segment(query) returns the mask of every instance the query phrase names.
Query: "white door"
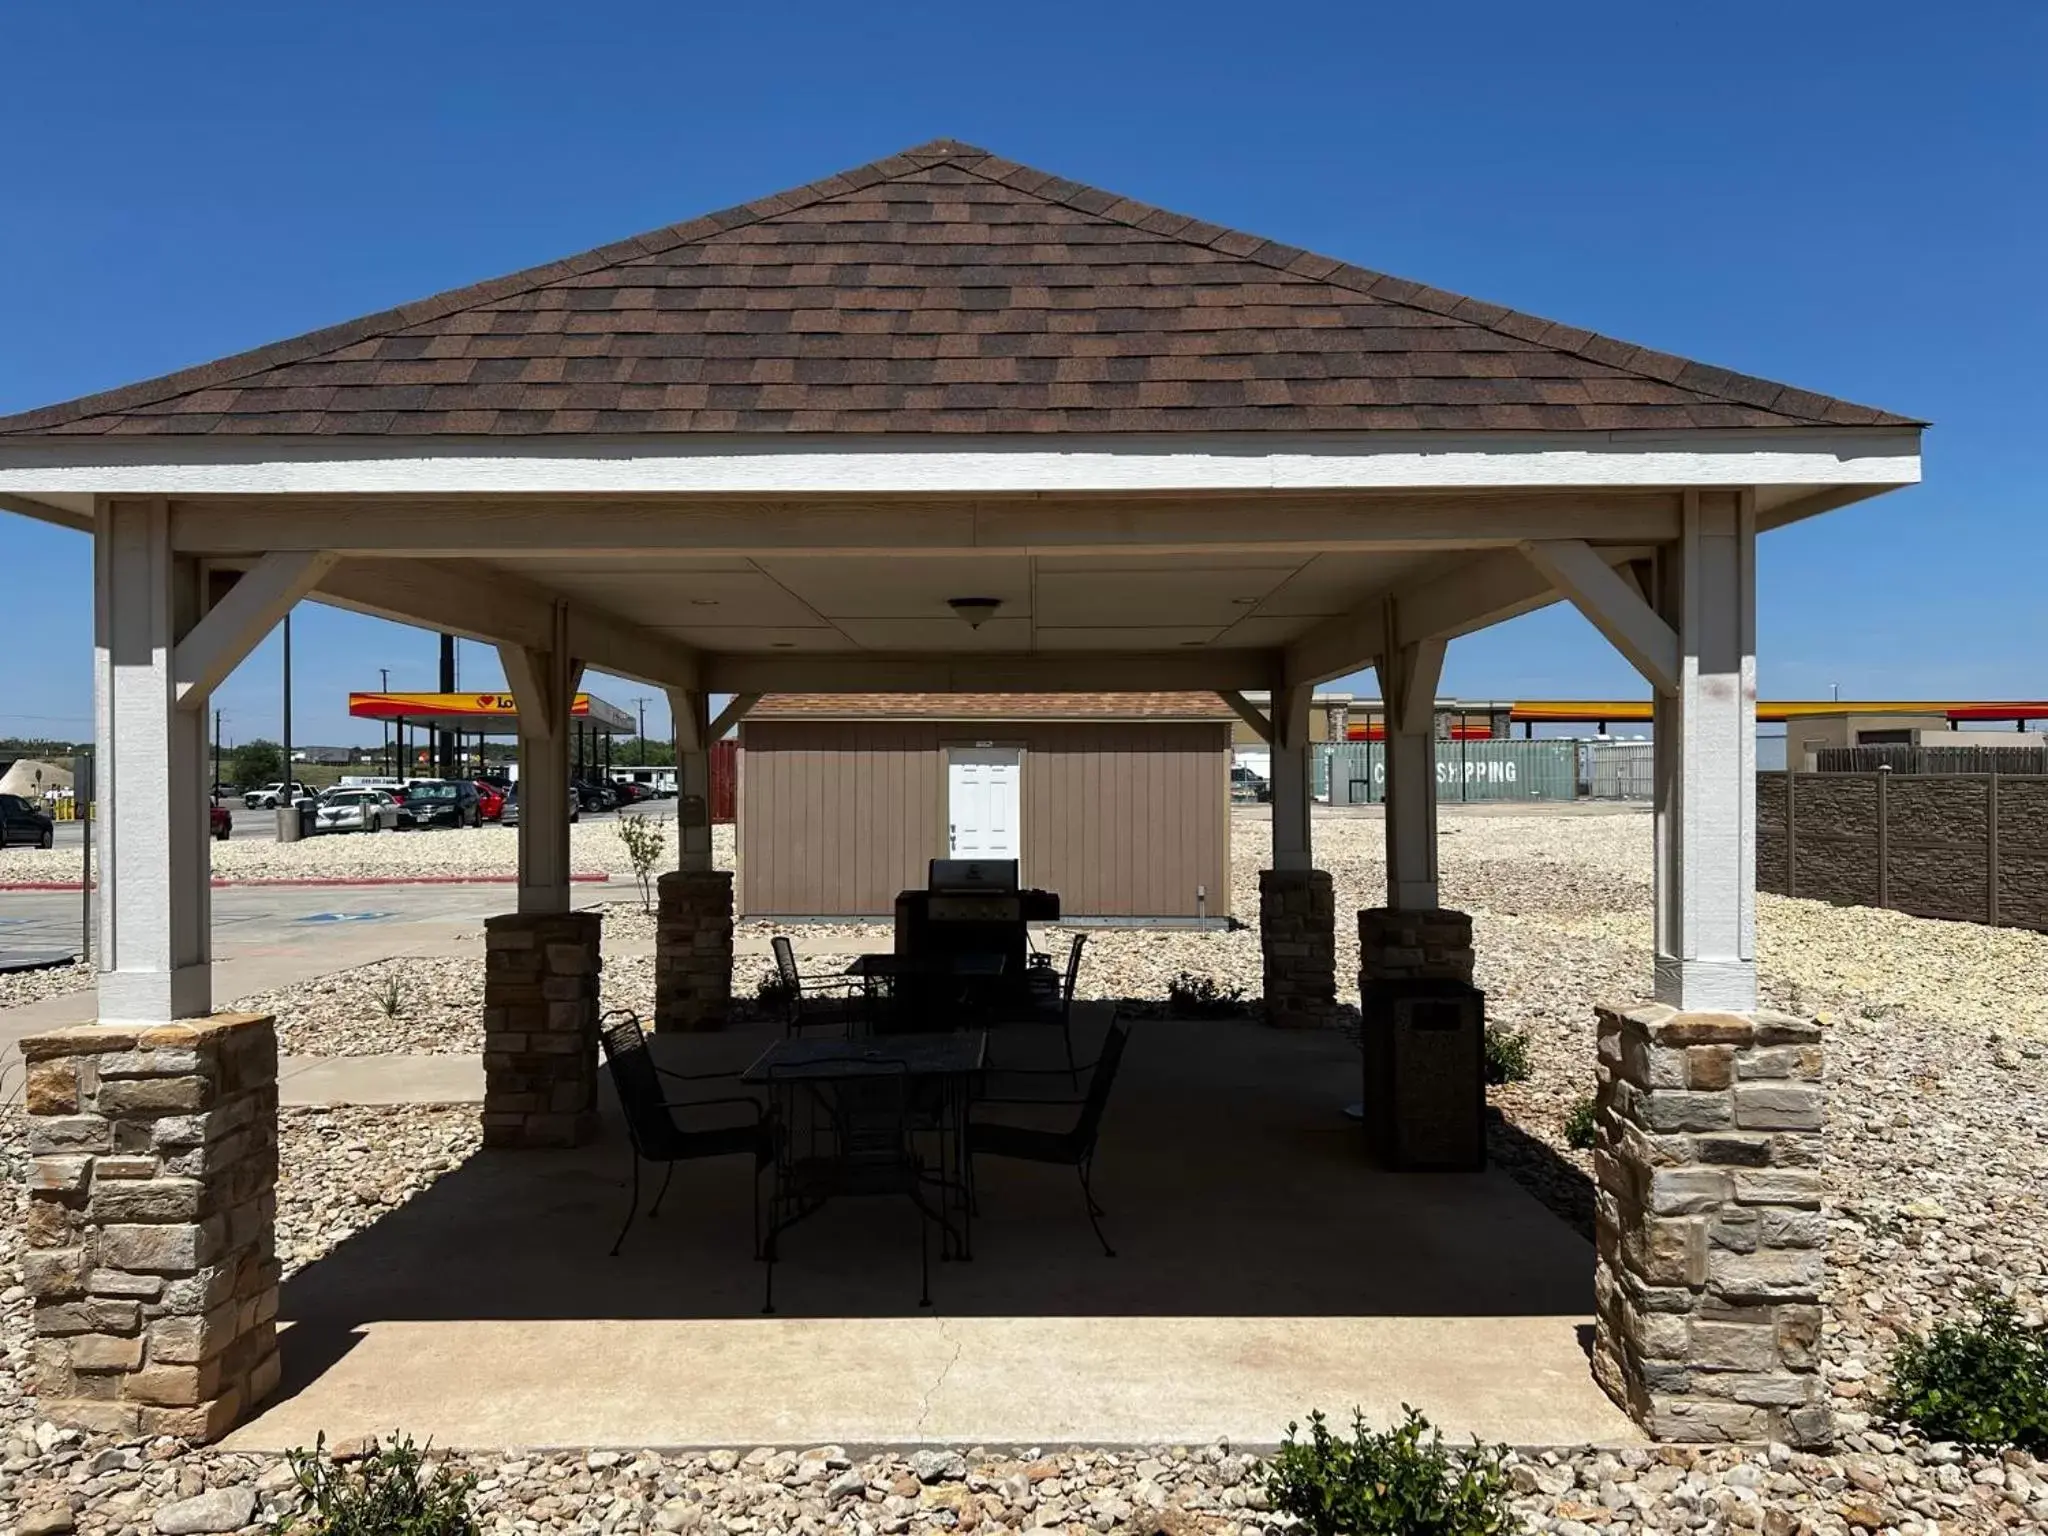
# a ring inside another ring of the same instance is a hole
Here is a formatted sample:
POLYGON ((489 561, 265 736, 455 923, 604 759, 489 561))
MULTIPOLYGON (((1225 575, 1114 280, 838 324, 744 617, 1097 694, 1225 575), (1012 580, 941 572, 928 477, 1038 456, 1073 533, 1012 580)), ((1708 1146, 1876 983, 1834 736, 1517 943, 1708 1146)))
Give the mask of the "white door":
POLYGON ((949 857, 1020 859, 1021 752, 1017 747, 955 747, 948 752, 949 857))

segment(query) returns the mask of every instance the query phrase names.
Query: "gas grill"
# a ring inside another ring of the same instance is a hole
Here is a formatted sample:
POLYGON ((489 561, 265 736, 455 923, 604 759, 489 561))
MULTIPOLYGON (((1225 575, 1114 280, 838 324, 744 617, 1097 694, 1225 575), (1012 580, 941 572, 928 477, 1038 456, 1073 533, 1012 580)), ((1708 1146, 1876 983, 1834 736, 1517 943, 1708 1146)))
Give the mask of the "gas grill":
POLYGON ((1019 888, 1018 860, 932 859, 926 889, 901 891, 895 904, 895 951, 939 972, 955 957, 973 955, 1000 957, 1000 973, 972 985, 980 1000, 999 1007, 1006 1001, 1023 1001, 1029 995, 1027 923, 1058 921, 1061 907, 1056 892, 1019 888))

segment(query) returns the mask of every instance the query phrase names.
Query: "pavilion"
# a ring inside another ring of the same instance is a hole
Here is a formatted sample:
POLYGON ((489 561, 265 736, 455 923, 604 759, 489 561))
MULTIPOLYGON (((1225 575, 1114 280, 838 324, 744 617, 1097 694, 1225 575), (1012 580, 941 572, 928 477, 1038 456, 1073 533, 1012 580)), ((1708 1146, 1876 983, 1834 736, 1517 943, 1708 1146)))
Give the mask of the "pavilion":
POLYGON ((594 1123, 594 919, 568 911, 569 706, 586 665, 667 689, 678 727, 682 867, 663 882, 660 1024, 697 1027, 719 1013, 730 983, 731 877, 711 869, 708 748, 760 693, 1212 690, 1240 702, 1272 744, 1274 855, 1261 887, 1267 1007, 1292 1020, 1333 1010, 1334 901, 1310 839, 1307 711, 1316 683, 1372 666, 1389 709, 1387 909, 1361 916, 1367 973, 1470 972, 1470 922, 1439 910, 1430 714, 1448 641, 1563 598, 1580 608, 1655 690, 1657 1010, 1603 1017, 1596 1374, 1653 1435, 1825 1442, 1828 1394, 1818 1375, 1820 1064, 1814 1026, 1758 1011, 1753 933, 1756 535, 1919 480, 1919 422, 1664 354, 1140 204, 945 140, 801 188, 149 382, 0 420, 0 505, 94 535, 102 861, 100 1027, 31 1042, 43 1223, 30 1284, 45 1309, 115 1282, 165 1297, 133 1357, 51 1349, 43 1411, 80 1422, 221 1432, 274 1383, 266 1023, 209 1015, 206 698, 290 606, 308 597, 496 644, 518 706, 523 793, 517 910, 492 923, 488 1138, 502 1146, 577 1141, 594 1123), (152 1133, 166 1103, 202 1112, 152 1133), (103 1200, 121 1178, 162 1193, 103 1200), (171 1222, 154 1248, 128 1220, 171 1222))

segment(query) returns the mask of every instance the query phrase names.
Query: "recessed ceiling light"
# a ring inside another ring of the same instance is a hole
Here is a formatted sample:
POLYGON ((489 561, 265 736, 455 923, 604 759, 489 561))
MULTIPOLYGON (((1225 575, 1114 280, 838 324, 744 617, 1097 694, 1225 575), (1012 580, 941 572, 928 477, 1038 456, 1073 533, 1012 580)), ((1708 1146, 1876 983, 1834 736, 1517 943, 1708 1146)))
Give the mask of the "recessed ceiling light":
POLYGON ((1206 640, 1194 639, 1180 641, 1181 646, 1201 646, 1207 643, 1206 640))
POLYGON ((790 649, 795 648, 795 643, 786 641, 771 642, 771 648, 784 649, 790 649))
POLYGON ((715 606, 719 606, 719 600, 706 598, 694 598, 689 600, 692 606, 710 607, 715 606))
POLYGON ((1248 606, 1255 605, 1260 599, 1253 597, 1235 597, 1230 600, 1233 604, 1248 606))

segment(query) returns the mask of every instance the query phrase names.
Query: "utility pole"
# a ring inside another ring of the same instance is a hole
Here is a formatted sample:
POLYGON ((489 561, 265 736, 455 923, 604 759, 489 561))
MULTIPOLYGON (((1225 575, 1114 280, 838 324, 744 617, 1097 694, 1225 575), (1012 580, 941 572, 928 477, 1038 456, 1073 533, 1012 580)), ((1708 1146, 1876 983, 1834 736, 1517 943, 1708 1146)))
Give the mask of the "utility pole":
POLYGON ((637 766, 646 767, 645 706, 648 701, 645 696, 638 696, 633 701, 637 708, 638 720, 636 740, 637 752, 637 766))
POLYGON ((213 769, 212 784, 217 787, 221 781, 221 744, 223 711, 217 707, 213 712, 214 719, 213 742, 213 769))
MULTIPOLYGON (((454 635, 445 633, 440 636, 439 681, 440 693, 449 694, 456 690, 456 640, 454 635)), ((438 771, 440 777, 451 780, 454 776, 454 732, 444 728, 438 732, 438 771)))

